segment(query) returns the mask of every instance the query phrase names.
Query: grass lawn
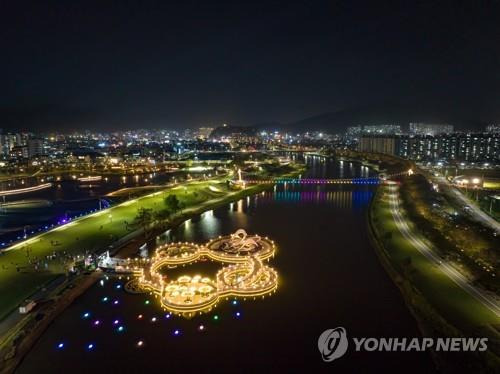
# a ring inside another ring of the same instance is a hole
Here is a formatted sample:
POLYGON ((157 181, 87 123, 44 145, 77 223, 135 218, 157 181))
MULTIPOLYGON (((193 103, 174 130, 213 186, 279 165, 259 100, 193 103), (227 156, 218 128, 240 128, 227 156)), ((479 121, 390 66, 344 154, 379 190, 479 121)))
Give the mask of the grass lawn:
POLYGON ((442 317, 463 332, 476 334, 488 331, 498 340, 498 334, 491 329, 492 325, 498 327, 500 322, 499 318, 482 304, 456 284, 435 265, 431 262, 407 241, 396 226, 390 210, 389 199, 384 193, 386 186, 381 186, 378 192, 372 208, 372 220, 376 230, 383 243, 391 264, 400 274, 404 274, 410 281, 423 295, 426 300, 442 317), (392 233, 390 238, 384 237, 388 232, 392 233))
POLYGON ((118 239, 129 233, 125 221, 132 222, 139 208, 149 208, 155 210, 164 209, 164 198, 169 194, 175 194, 184 205, 185 211, 214 199, 223 198, 232 194, 222 179, 213 179, 208 181, 198 182, 191 182, 128 201, 106 210, 76 220, 47 232, 26 240, 15 245, 0 255, 0 320, 43 285, 57 275, 66 272, 62 260, 48 261, 49 269, 36 271, 33 266, 29 264, 27 255, 28 251, 31 259, 41 259, 44 263, 47 255, 65 252, 70 255, 76 255, 101 248, 106 248, 118 239))

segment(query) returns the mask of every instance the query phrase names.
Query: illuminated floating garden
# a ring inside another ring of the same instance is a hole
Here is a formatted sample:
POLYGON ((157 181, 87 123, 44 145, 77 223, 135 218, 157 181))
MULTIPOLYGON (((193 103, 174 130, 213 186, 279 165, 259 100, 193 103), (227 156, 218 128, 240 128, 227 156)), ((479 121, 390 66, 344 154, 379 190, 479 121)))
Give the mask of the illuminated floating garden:
POLYGON ((212 310, 222 298, 237 297, 249 298, 263 296, 275 292, 278 284, 278 275, 276 271, 263 263, 275 254, 276 246, 272 240, 256 235, 248 235, 244 230, 240 229, 233 234, 216 238, 203 245, 184 242, 170 243, 157 248, 154 255, 149 261, 139 260, 131 260, 130 266, 134 271, 135 278, 125 285, 126 290, 133 293, 152 292, 160 301, 163 308, 171 312, 189 317, 196 314, 212 310), (161 272, 165 267, 169 268, 192 263, 205 258, 210 259, 227 265, 222 267, 217 273, 215 279, 199 275, 183 275, 174 280, 167 280, 161 272))

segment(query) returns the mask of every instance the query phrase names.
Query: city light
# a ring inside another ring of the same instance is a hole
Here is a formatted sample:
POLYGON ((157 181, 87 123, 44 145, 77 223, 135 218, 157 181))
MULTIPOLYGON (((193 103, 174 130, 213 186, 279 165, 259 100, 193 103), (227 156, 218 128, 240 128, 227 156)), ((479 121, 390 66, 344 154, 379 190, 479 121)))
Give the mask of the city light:
POLYGON ((12 195, 23 194, 38 191, 52 187, 52 183, 47 183, 36 186, 19 189, 0 191, 0 196, 8 196, 12 195))

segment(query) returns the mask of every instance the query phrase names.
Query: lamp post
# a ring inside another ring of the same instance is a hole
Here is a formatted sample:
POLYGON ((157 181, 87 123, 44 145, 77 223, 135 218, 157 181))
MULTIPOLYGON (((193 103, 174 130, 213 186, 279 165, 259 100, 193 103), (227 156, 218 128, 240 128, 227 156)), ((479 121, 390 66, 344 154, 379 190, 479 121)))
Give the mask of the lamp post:
POLYGON ((476 191, 476 201, 478 201, 478 187, 480 186, 478 186, 480 182, 480 179, 478 178, 473 178, 472 181, 473 186, 474 184, 474 188, 476 191))

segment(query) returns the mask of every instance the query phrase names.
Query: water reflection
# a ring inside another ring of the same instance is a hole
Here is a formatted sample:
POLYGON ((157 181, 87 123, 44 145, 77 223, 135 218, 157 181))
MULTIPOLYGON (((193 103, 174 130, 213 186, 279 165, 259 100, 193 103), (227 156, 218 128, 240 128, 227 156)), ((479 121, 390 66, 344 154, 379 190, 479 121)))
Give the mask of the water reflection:
POLYGON ((319 188, 314 190, 291 190, 287 189, 270 193, 265 193, 262 197, 262 201, 270 200, 278 202, 301 202, 321 204, 330 204, 334 207, 351 209, 352 208, 357 208, 362 209, 369 203, 373 195, 373 191, 369 189, 364 190, 360 189, 352 189, 346 190, 342 189, 328 190, 319 188))
POLYGON ((278 204, 290 204, 327 205, 334 209, 340 209, 361 211, 365 209, 373 198, 374 187, 348 186, 308 186, 291 186, 283 185, 275 187, 272 191, 265 191, 257 195, 247 197, 215 210, 211 210, 186 221, 174 230, 169 230, 161 236, 156 245, 177 240, 196 241, 200 238, 209 238, 219 235, 221 230, 221 222, 227 221, 230 216, 235 229, 241 227, 247 227, 248 221, 259 206, 278 204))

